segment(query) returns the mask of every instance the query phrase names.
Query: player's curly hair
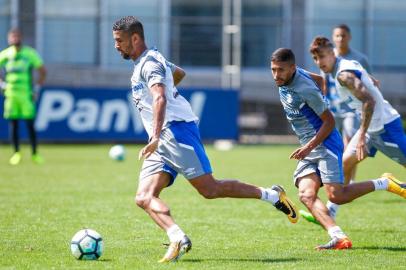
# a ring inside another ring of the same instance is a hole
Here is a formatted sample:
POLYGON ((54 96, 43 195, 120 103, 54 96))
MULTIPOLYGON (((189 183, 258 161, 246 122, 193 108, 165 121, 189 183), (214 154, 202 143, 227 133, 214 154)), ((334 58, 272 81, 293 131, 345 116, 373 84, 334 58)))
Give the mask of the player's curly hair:
POLYGON ((315 37, 310 46, 310 48, 309 50, 311 54, 316 54, 320 53, 321 50, 327 48, 333 50, 334 47, 330 40, 327 38, 322 36, 318 36, 316 37, 315 37))
POLYGON ((133 16, 125 16, 115 22, 112 29, 114 31, 122 31, 127 33, 130 35, 136 33, 140 36, 143 41, 144 39, 144 32, 142 23, 135 17, 133 16))

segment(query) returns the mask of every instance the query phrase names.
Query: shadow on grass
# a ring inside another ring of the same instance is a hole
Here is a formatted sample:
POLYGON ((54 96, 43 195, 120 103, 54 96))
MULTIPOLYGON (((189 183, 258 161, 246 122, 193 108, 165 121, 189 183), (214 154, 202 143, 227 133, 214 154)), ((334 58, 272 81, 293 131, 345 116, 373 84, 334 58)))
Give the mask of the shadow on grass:
POLYGON ((102 259, 98 259, 97 261, 104 262, 112 262, 113 260, 108 258, 104 259, 106 258, 100 258, 102 259))
POLYGON ((291 258, 265 258, 263 259, 257 258, 216 258, 212 259, 208 258, 209 259, 184 259, 180 261, 185 262, 197 263, 212 261, 226 262, 230 262, 234 261, 239 262, 247 262, 272 263, 291 262, 295 262, 300 261, 303 259, 291 258))
POLYGON ((384 250, 396 252, 404 252, 406 251, 406 247, 389 247, 371 246, 367 246, 365 247, 354 247, 351 249, 358 250, 384 250))
POLYGON ((386 199, 381 201, 382 204, 399 204, 399 203, 401 200, 401 198, 397 198, 399 197, 391 199, 386 199))

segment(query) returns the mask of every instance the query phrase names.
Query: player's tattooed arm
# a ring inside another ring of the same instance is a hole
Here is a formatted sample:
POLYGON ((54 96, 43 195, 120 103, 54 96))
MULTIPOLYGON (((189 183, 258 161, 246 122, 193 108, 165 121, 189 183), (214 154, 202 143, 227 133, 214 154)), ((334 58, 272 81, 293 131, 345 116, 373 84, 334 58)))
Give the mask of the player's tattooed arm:
POLYGON ((352 94, 363 103, 362 110, 362 121, 361 128, 366 131, 368 128, 374 111, 375 101, 371 94, 368 91, 360 79, 358 79, 356 75, 352 72, 348 71, 343 71, 338 75, 338 79, 339 83, 349 89, 352 94))
POLYGON ((353 72, 349 71, 344 71, 339 74, 337 78, 340 84, 346 87, 356 98, 362 102, 362 110, 360 130, 360 139, 358 143, 357 150, 357 156, 359 160, 361 160, 366 157, 365 140, 365 135, 368 129, 374 111, 375 101, 371 94, 368 91, 365 86, 362 82, 353 72))

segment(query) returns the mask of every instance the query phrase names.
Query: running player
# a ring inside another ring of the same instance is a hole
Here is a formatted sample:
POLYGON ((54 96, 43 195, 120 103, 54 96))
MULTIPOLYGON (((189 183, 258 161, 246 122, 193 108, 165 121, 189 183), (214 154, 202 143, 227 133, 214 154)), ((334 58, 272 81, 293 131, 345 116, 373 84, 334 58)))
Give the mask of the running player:
POLYGON ((228 197, 237 198, 250 198, 261 199, 270 203, 286 214, 292 223, 296 223, 298 219, 297 212, 294 205, 287 197, 282 187, 276 185, 271 188, 261 188, 234 180, 216 180, 212 175, 212 170, 201 141, 197 124, 198 119, 192 111, 189 103, 178 92, 175 86, 182 80, 185 74, 181 68, 169 64, 163 56, 155 49, 148 49, 145 43, 143 26, 139 20, 131 15, 120 19, 113 26, 113 37, 115 41, 115 47, 125 59, 134 61, 134 69, 131 81, 134 102, 140 113, 145 128, 149 136, 149 143, 139 152, 139 158, 145 158, 140 175, 138 188, 135 200, 137 205, 145 210, 159 227, 165 230, 169 238, 170 244, 166 253, 159 262, 166 262, 175 261, 191 249, 192 244, 190 240, 175 222, 171 215, 168 207, 159 197, 162 190, 173 183, 178 173, 182 174, 201 195, 208 199, 228 197))
MULTIPOLYGON (((344 143, 344 149, 346 148, 349 142, 359 128, 360 122, 358 115, 344 103, 341 102, 336 89, 334 78, 329 74, 325 74, 322 70, 321 73, 325 80, 326 85, 324 93, 329 102, 329 109, 333 114, 335 121, 337 130, 340 132, 344 143)), ((336 56, 349 60, 354 60, 358 62, 366 69, 369 74, 371 74, 370 66, 366 56, 358 51, 350 47, 350 42, 352 37, 350 28, 345 23, 335 26, 332 32, 332 39, 335 45, 334 52, 336 56)), ((328 201, 326 205, 331 216, 335 219, 339 206, 328 201)), ((306 211, 300 210, 300 214, 307 220, 314 223, 319 224, 316 219, 306 211)), ((350 182, 355 178, 356 167, 354 169, 350 182)), ((378 84, 379 82, 374 79, 374 83, 378 84)))
POLYGON ((8 42, 10 46, 4 50, 0 52, 0 68, 5 68, 6 75, 4 82, 0 80, 0 85, 4 92, 5 97, 4 108, 4 118, 10 121, 10 125, 12 141, 14 148, 14 153, 8 162, 12 165, 18 165, 22 158, 20 151, 18 128, 18 121, 22 119, 26 122, 29 133, 32 151, 32 160, 39 164, 43 163, 43 158, 37 152, 37 140, 34 125, 34 121, 36 113, 35 108, 35 101, 38 96, 39 91, 45 80, 46 75, 46 71, 41 58, 33 48, 22 45, 22 37, 21 32, 17 29, 11 29, 8 34, 8 42), (39 74, 38 79, 34 88, 32 80, 32 73, 33 69, 38 70, 39 74))
POLYGON ((298 187, 300 200, 327 231, 332 240, 326 244, 315 247, 320 250, 325 249, 346 249, 351 248, 352 242, 330 216, 326 207, 317 195, 320 187, 324 186, 328 199, 337 204, 344 204, 376 190, 386 190, 406 198, 406 185, 396 182, 392 177, 386 176, 373 180, 344 186, 342 164, 343 141, 335 127, 334 118, 327 106, 327 102, 320 89, 321 76, 305 71, 295 65, 295 57, 291 49, 281 48, 273 53, 271 59, 271 68, 274 80, 279 88, 279 95, 287 117, 299 139, 301 146, 292 153, 290 158, 299 160, 294 176, 295 185, 298 187))
POLYGON ((353 61, 337 58, 334 54, 331 42, 326 37, 316 37, 311 44, 310 51, 316 64, 326 73, 331 73, 335 81, 335 85, 338 91, 340 99, 357 112, 361 117, 361 124, 360 128, 350 142, 344 154, 344 170, 345 180, 349 181, 354 167, 368 156, 373 157, 378 150, 393 160, 406 167, 406 136, 403 129, 399 113, 384 99, 379 89, 362 66, 357 61, 353 61))
MULTIPOLYGON (((326 89, 327 91, 326 96, 328 99, 331 107, 329 107, 333 114, 336 122, 336 128, 341 132, 344 142, 345 147, 358 129, 360 124, 358 117, 353 110, 348 107, 345 103, 341 103, 335 87, 334 78, 329 74, 324 73, 327 85, 326 89)), ((350 29, 347 25, 344 24, 334 27, 332 35, 335 46, 334 51, 335 55, 349 60, 355 60, 362 64, 370 74, 370 68, 366 56, 355 50, 350 48, 349 44, 351 39, 351 33, 350 29)))

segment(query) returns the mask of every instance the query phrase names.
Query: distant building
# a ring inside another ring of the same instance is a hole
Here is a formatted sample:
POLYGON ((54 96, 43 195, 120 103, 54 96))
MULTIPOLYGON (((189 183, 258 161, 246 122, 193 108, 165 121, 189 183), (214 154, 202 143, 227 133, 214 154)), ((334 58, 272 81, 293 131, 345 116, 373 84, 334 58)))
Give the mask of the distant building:
POLYGON ((341 0, 136 0, 0 0, 0 48, 7 46, 6 33, 11 26, 20 26, 27 42, 37 48, 44 59, 49 71, 47 84, 83 87, 128 87, 130 62, 124 62, 114 50, 111 29, 114 21, 123 15, 135 15, 141 19, 148 30, 146 38, 148 46, 157 46, 170 60, 186 69, 188 75, 182 85, 201 87, 224 87, 224 73, 236 73, 243 103, 242 111, 269 112, 268 105, 277 104, 278 96, 269 69, 269 57, 272 51, 279 47, 289 47, 294 50, 299 65, 310 70, 317 71, 308 53, 308 46, 315 35, 331 36, 332 27, 344 22, 351 27, 353 39, 351 45, 368 56, 375 75, 381 82, 384 94, 404 115, 406 111, 405 88, 406 59, 404 55, 406 40, 406 1, 384 0, 345 1, 341 0), (227 4, 232 5, 238 9, 227 23, 227 4), (236 56, 238 64, 228 60, 236 56), (230 38, 230 46, 223 44, 230 38))

